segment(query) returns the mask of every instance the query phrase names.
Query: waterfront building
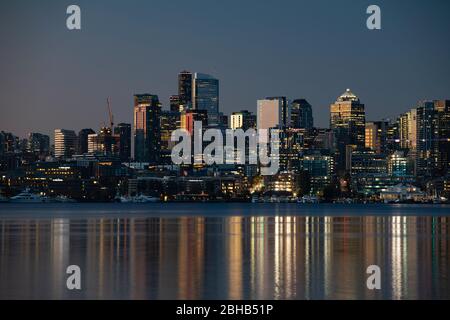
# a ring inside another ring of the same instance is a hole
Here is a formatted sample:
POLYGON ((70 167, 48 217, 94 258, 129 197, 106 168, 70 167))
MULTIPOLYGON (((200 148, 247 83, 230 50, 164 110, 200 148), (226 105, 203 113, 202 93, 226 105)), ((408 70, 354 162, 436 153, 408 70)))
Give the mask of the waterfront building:
POLYGON ((314 154, 309 155, 305 155, 301 160, 301 169, 308 172, 310 176, 311 182, 311 193, 316 195, 322 192, 326 186, 327 186, 331 183, 334 172, 334 158, 328 155, 314 154))
POLYGON ((392 176, 399 177, 409 177, 414 175, 414 162, 412 158, 407 156, 405 151, 396 151, 389 155, 387 162, 388 170, 388 174, 392 176))
POLYGON ((160 115, 161 117, 161 105, 157 95, 149 94, 139 94, 134 96, 134 139, 135 143, 134 146, 135 150, 134 155, 135 161, 140 162, 147 162, 153 164, 158 164, 161 146, 160 115))

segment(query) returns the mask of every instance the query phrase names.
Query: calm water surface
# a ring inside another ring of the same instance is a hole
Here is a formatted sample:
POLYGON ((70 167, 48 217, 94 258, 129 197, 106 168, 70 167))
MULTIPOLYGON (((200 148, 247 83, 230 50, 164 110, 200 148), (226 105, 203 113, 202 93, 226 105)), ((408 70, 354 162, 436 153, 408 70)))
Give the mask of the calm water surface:
POLYGON ((450 206, 375 205, 222 204, 159 204, 139 205, 117 204, 46 204, 38 205, 16 204, 0 204, 0 299, 450 299, 450 206), (82 291, 74 292, 66 290, 66 268, 70 265, 80 265, 82 272, 82 291), (382 291, 369 291, 366 286, 366 268, 370 265, 379 265, 382 271, 382 291))

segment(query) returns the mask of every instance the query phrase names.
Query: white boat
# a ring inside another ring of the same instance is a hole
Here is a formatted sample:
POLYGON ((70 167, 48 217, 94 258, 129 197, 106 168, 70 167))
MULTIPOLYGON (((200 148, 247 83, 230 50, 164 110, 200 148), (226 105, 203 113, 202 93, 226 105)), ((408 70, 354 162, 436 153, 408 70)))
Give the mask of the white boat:
POLYGON ((138 195, 140 196, 135 196, 132 200, 133 203, 152 203, 159 202, 160 200, 159 198, 148 196, 142 195, 138 195))
POLYGON ((29 189, 28 188, 16 196, 12 197, 9 202, 16 203, 38 203, 49 202, 49 200, 47 197, 37 194, 31 193, 29 189))
POLYGON ((128 203, 133 202, 133 199, 129 197, 125 196, 117 196, 115 199, 116 202, 123 203, 128 203))

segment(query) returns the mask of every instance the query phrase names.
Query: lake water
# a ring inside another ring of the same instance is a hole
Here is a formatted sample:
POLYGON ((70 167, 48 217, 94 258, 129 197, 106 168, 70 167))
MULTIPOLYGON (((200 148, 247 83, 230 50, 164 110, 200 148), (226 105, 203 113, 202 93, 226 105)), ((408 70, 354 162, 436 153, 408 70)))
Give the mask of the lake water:
POLYGON ((0 204, 0 299, 450 299, 450 206, 382 205, 308 205, 286 204, 210 204, 174 203, 170 204, 0 204), (70 291, 66 289, 66 268, 70 265, 79 265, 82 273, 82 291, 70 291), (377 264, 381 269, 381 290, 369 291, 366 285, 366 267, 377 264))

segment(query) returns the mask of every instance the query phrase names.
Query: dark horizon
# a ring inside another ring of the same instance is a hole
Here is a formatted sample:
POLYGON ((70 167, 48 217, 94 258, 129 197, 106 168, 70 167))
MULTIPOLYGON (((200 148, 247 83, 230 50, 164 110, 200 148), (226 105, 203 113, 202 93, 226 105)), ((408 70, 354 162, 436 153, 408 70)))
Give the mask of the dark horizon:
POLYGON ((150 3, 143 1, 51 1, 29 2, 21 0, 0 3, 0 12, 2 49, 0 53, 0 111, 0 129, 22 137, 32 131, 52 135, 55 128, 79 130, 83 128, 98 130, 102 122, 107 121, 106 97, 110 97, 116 122, 133 123, 133 94, 147 92, 158 95, 165 109, 169 109, 169 96, 177 93, 177 73, 184 70, 211 74, 220 80, 220 110, 226 114, 244 109, 256 112, 256 100, 269 96, 286 96, 290 99, 305 98, 312 104, 316 127, 329 127, 329 106, 347 88, 351 88, 366 106, 367 120, 372 121, 395 117, 415 106, 419 100, 436 99, 449 99, 450 47, 448 40, 450 3, 444 0, 424 1, 338 1, 272 1, 263 3, 255 1, 213 3, 202 1, 187 4, 180 1, 159 1, 150 3), (70 31, 65 27, 66 9, 69 4, 78 4, 82 11, 82 31, 70 31), (382 30, 372 32, 366 28, 366 8, 371 4, 380 5, 382 12, 382 30))

